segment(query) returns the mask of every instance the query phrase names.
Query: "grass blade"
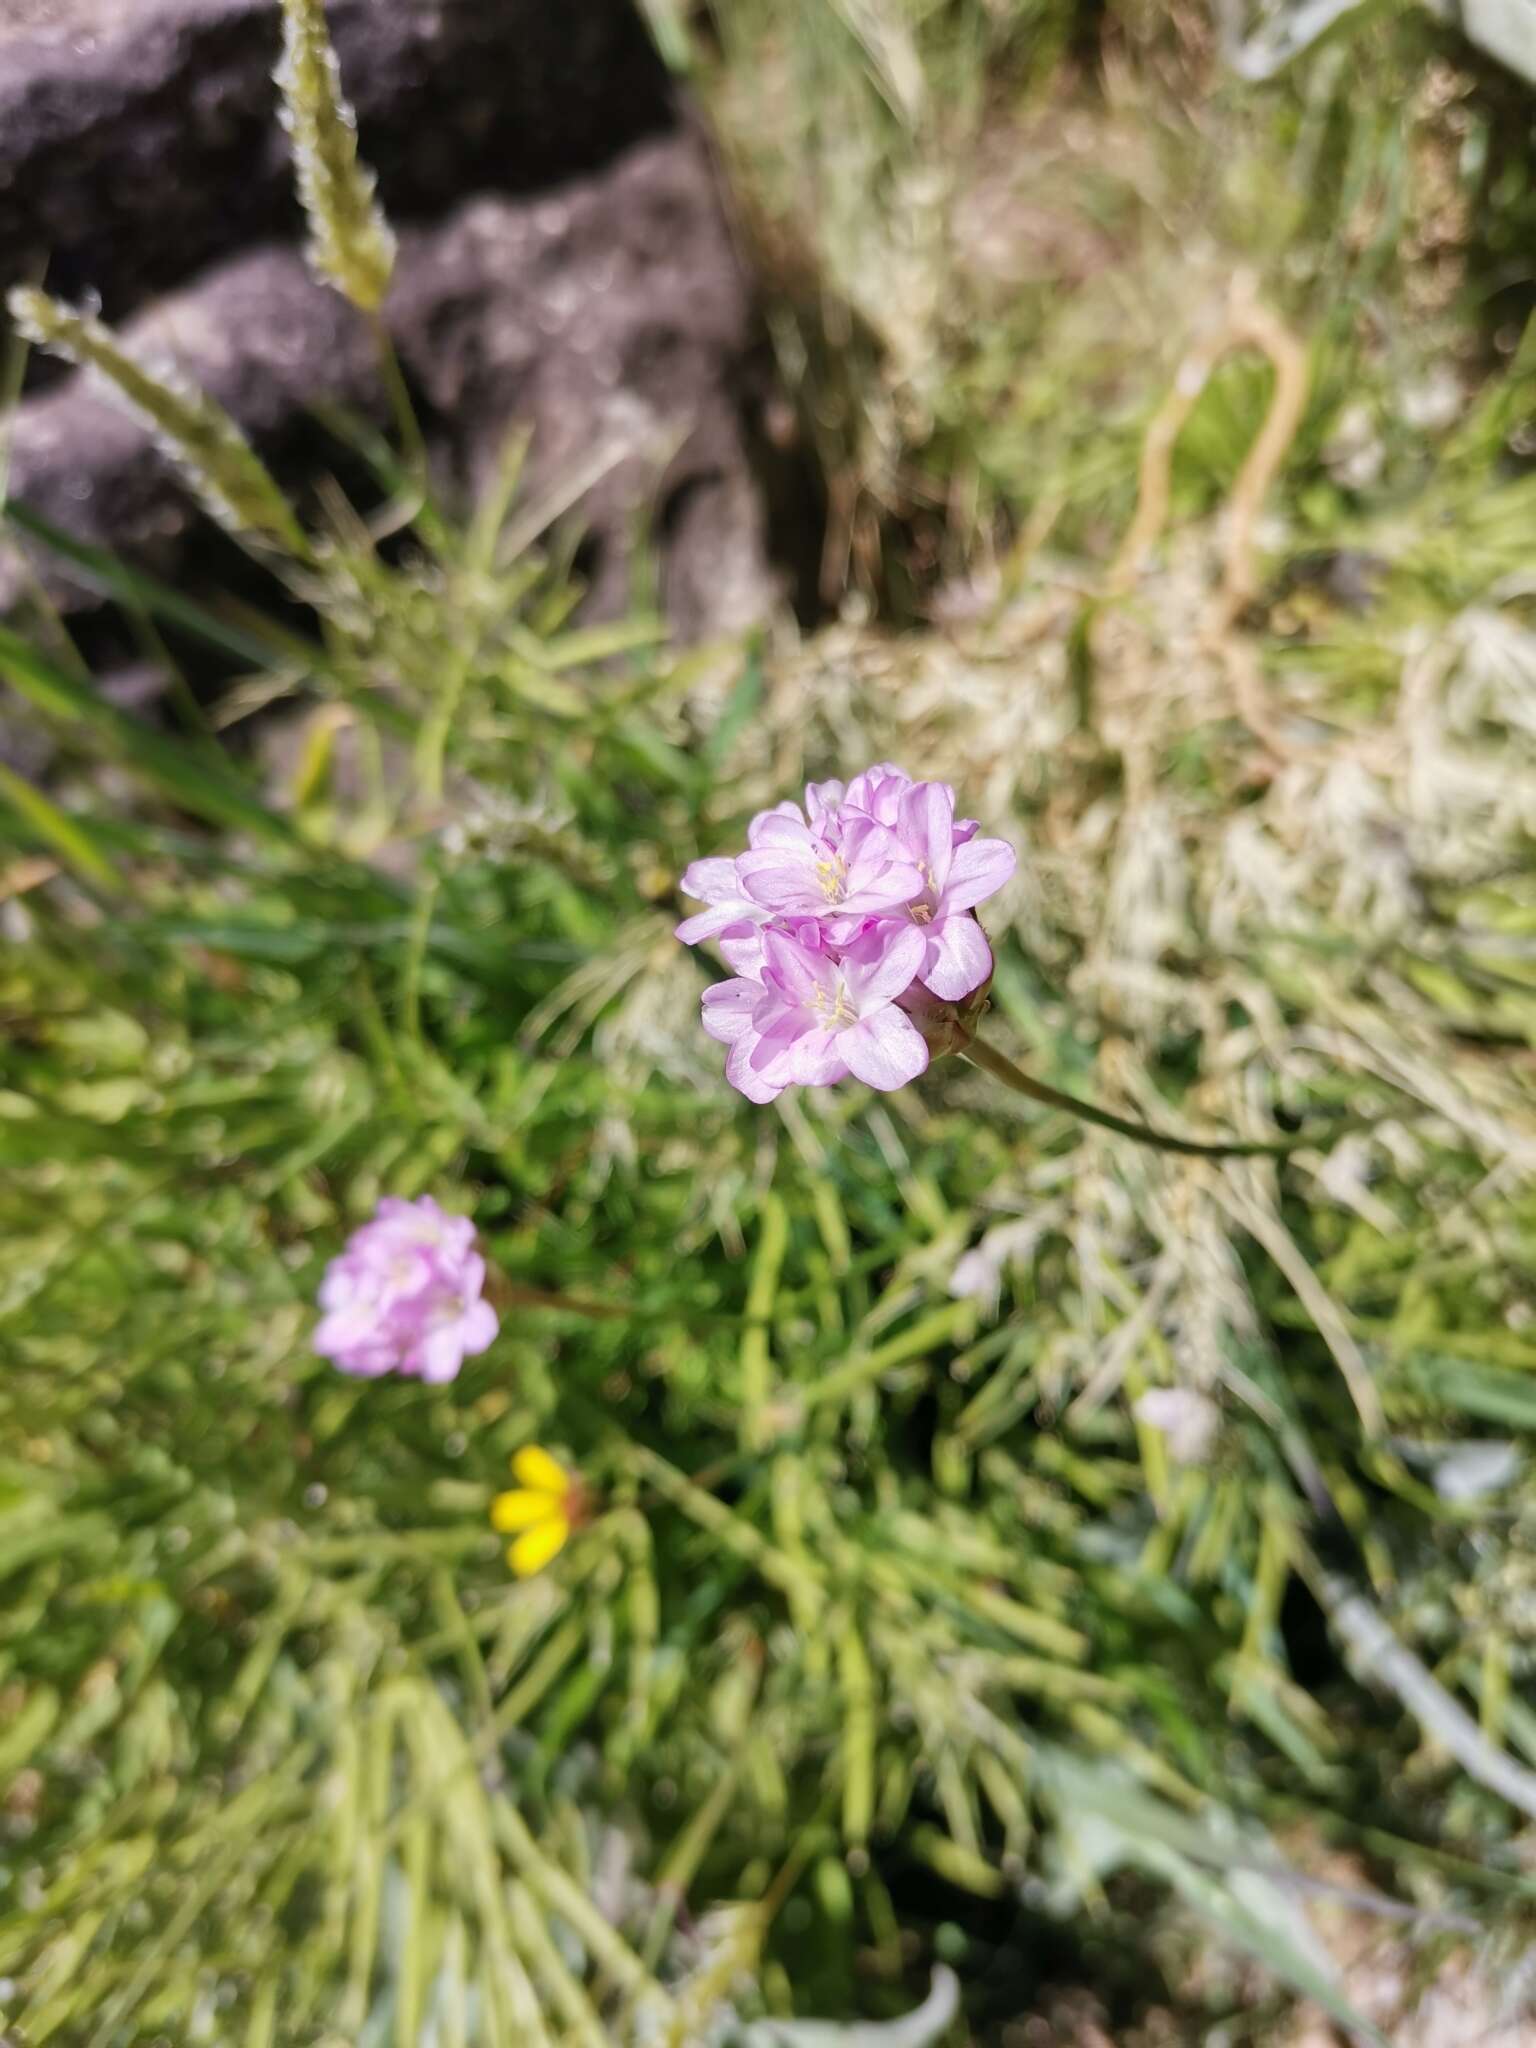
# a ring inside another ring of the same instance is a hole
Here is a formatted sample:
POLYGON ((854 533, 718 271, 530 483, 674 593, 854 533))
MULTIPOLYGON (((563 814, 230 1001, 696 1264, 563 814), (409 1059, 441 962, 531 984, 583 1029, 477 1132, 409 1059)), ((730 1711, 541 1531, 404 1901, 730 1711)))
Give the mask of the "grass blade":
POLYGON ((87 732, 120 762, 134 771, 172 803, 218 827, 247 832, 267 842, 289 847, 296 841, 291 827, 243 786, 232 768, 226 775, 213 769, 206 759, 193 759, 179 746, 109 703, 92 688, 54 665, 15 633, 0 625, 0 671, 25 698, 50 717, 87 732))

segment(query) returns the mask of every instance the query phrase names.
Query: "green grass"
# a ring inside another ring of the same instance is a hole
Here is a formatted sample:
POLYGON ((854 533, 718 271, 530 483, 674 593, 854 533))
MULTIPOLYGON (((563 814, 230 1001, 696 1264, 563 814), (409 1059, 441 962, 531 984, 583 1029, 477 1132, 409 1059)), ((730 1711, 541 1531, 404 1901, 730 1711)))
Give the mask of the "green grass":
MULTIPOLYGON (((0 636, 0 675, 59 748, 45 786, 0 780, 0 1969, 23 2040, 109 2048, 160 2038, 262 2044, 750 2042, 759 2016, 889 2017, 917 2003, 935 1957, 958 1964, 976 2045, 1045 1996, 1038 1949, 1069 1939, 1120 2019, 1156 2003, 1265 2038, 1285 1987, 1348 2010, 1289 1867, 1342 1853, 1355 1880, 1419 1912, 1397 1932, 1408 1973, 1519 1947, 1532 1908, 1518 1766, 1536 1760, 1528 1685, 1536 1222, 1529 542, 1536 490, 1511 447, 1533 392, 1454 294, 1400 338, 1422 266, 1339 225, 1415 214, 1420 28, 1371 29, 1396 70, 1352 113, 1328 55, 1263 100, 1176 99, 1133 12, 1111 17, 1108 82, 1058 68, 1076 18, 958 10, 806 10, 743 9, 711 90, 721 123, 737 119, 766 23, 820 135, 864 136, 879 178, 846 194, 850 231, 892 233, 889 193, 970 152, 1020 94, 1029 120, 1096 120, 1168 170, 1159 202, 1076 142, 1051 174, 1120 237, 1114 269, 963 323, 906 367, 866 317, 840 355, 842 451, 904 570, 862 581, 895 614, 945 566, 999 579, 947 634, 839 624, 804 643, 670 650, 655 619, 583 625, 570 534, 504 485, 464 516, 424 493, 410 457, 376 449, 380 506, 309 505, 294 560, 261 556, 312 608, 302 634, 87 558, 84 566, 195 673, 199 645, 241 670, 215 703, 159 729, 104 706, 42 604, 0 636), (954 1060, 888 1099, 849 1087, 755 1111, 727 1091, 694 1013, 707 966, 672 941, 678 873, 800 780, 889 755, 958 784, 964 808, 1021 846, 1021 877, 988 920, 999 963, 989 1035, 1058 1086, 1196 1134, 1372 1117, 1369 1129, 1286 1166, 1165 1158, 1019 1101, 954 1060), (504 1319, 498 1343, 447 1388, 344 1380, 309 1350, 319 1272, 381 1194, 429 1191, 477 1219, 504 1319), (1200 395, 1171 466, 1169 519, 1141 562, 1110 573, 1155 419, 1222 251, 1245 251, 1306 352, 1309 398, 1266 504, 1246 608, 1213 615, 1234 483, 1270 398, 1268 372, 1239 350, 1200 395), (547 1575, 515 1583, 486 1517, 516 1447, 548 1444, 593 1487, 597 1512, 547 1575), (1307 219, 1243 201, 1300 149, 1333 167, 1307 219), (1242 110, 1253 141, 1187 268, 1179 247, 1242 110), (1400 393, 1449 351, 1462 385, 1454 421, 1415 427, 1400 393), (1384 446, 1374 478, 1341 483, 1337 415, 1363 400, 1384 446), (1377 560, 1363 610, 1317 576, 1320 547, 1377 560), (1189 1963, 1192 1921, 1267 1967, 1260 1981, 1189 1963), (281 772, 244 739, 252 710, 275 702, 294 727, 281 772), (1191 1457, 1137 1403, 1177 1389, 1204 1445, 1191 1457), (1447 1462, 1493 1439, 1492 1481, 1458 1495, 1447 1462), (912 504, 959 504, 930 554, 912 504)), ((829 303, 857 303, 833 243, 810 251, 829 303)), ((777 191, 739 148, 746 201, 768 215, 777 191)), ((809 409, 836 354, 804 353, 809 409)), ((786 348, 804 302, 771 306, 786 348)))

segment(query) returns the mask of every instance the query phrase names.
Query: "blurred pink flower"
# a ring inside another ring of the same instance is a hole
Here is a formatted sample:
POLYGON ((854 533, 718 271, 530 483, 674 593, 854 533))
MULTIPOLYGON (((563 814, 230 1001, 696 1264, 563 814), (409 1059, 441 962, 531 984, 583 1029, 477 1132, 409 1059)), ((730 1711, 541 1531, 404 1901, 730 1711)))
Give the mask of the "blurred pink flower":
POLYGON ((315 1350, 348 1374, 371 1378, 394 1372, 439 1384, 456 1378, 465 1357, 483 1352, 497 1335, 497 1314, 482 1297, 486 1263, 475 1249, 475 1228, 468 1219, 450 1216, 429 1196, 414 1201, 385 1196, 372 1219, 353 1233, 342 1253, 329 1264, 317 1296, 323 1313, 314 1338, 315 1350))
POLYGON ((943 1051, 954 1012, 935 1020, 934 1009, 972 997, 991 978, 993 958, 973 910, 1006 882, 1016 865, 1013 850, 1002 840, 977 838, 976 820, 955 820, 955 791, 941 782, 916 783, 895 765, 882 762, 845 784, 835 781, 807 785, 804 808, 786 801, 752 819, 746 853, 697 861, 684 874, 681 887, 709 907, 677 926, 677 936, 689 945, 713 936, 738 978, 705 992, 704 1029, 729 1048, 726 1077, 754 1101, 769 1101, 787 1086, 827 1083, 853 1074, 879 1088, 897 1088, 925 1069, 928 1055, 923 1039, 943 1051))

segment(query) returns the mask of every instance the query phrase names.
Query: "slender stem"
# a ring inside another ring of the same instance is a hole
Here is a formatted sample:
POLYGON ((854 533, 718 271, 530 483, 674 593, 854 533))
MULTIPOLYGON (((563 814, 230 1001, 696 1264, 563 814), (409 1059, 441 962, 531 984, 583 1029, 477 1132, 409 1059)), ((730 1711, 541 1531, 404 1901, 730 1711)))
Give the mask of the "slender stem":
POLYGON ((598 1320, 615 1320, 633 1322, 664 1322, 677 1321, 727 1325, 738 1328, 767 1323, 771 1319, 733 1311, 698 1308, 685 1303, 662 1307, 622 1303, 564 1293, 497 1279, 492 1299, 499 1308, 544 1308, 598 1320))
POLYGON ((1280 1141, 1200 1141, 1167 1134, 1137 1120, 1124 1118, 1084 1101, 1030 1076, 995 1048, 974 1038, 961 1056, 1028 1098, 1157 1149, 1188 1156, 1216 1158, 1264 1157, 1282 1158, 1320 1142, 1315 1132, 1304 1132, 1280 1141))
POLYGON ((447 744, 467 679, 467 669, 461 662, 448 677, 420 728, 416 748, 416 770, 420 794, 429 808, 441 804, 444 788, 444 765, 447 744))
POLYGON ((408 928, 401 1000, 403 1026, 408 1036, 418 1044, 423 1043, 420 994, 420 985, 439 882, 435 875, 429 874, 420 888, 408 928))
POLYGON ((392 338, 381 315, 374 313, 372 320, 381 378, 401 445, 402 454, 415 482, 424 487, 427 473, 426 446, 392 338))

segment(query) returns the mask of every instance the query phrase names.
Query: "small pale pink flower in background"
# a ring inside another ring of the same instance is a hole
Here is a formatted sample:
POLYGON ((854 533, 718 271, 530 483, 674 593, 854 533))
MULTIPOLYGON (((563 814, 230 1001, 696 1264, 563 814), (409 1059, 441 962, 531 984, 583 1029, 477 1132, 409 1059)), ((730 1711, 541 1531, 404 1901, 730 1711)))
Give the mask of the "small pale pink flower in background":
POLYGON ((484 1351, 497 1335, 497 1314, 482 1297, 486 1264, 475 1248, 475 1228, 468 1219, 450 1216, 429 1196, 413 1201, 397 1197, 382 1198, 372 1219, 353 1233, 341 1254, 329 1263, 318 1294, 322 1317, 314 1337, 315 1350, 348 1374, 371 1378, 394 1372, 439 1384, 456 1378, 464 1359, 484 1351))
POLYGON ((1016 856, 1003 840, 977 838, 977 821, 955 819, 955 791, 941 782, 916 783, 892 763, 879 763, 851 780, 807 785, 804 808, 786 801, 752 819, 745 853, 694 862, 682 877, 683 891, 709 906, 676 927, 685 944, 713 937, 738 978, 705 991, 704 1029, 728 1048, 726 1078, 754 1101, 770 1101, 787 1086, 825 1084, 853 1075, 880 1089, 897 1089, 925 1069, 932 1046, 965 1032, 942 1010, 982 991, 993 970, 992 954, 973 912, 1012 875, 1016 856))
POLYGON ((1164 1434, 1170 1455, 1177 1464, 1203 1464, 1211 1450, 1220 1427, 1220 1412, 1208 1395, 1188 1387, 1154 1387, 1142 1393, 1131 1406, 1138 1421, 1164 1434))
POLYGON ((982 1301, 995 1316, 1000 1305, 1004 1273, 1010 1266, 1027 1262, 1043 1239, 1064 1226, 1067 1211, 1063 1202, 1040 1205, 1030 1214, 995 1226, 957 1260, 950 1277, 949 1290, 955 1298, 982 1301))

